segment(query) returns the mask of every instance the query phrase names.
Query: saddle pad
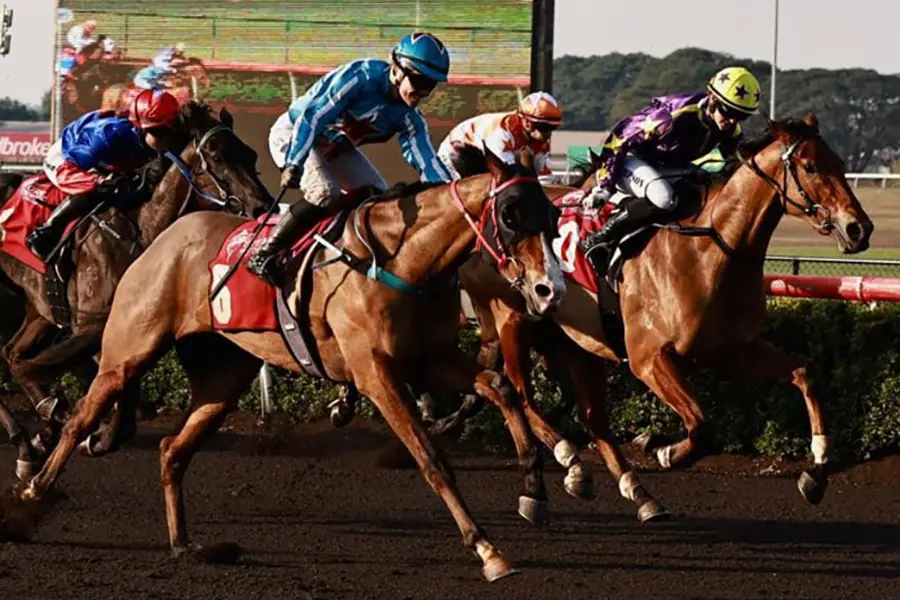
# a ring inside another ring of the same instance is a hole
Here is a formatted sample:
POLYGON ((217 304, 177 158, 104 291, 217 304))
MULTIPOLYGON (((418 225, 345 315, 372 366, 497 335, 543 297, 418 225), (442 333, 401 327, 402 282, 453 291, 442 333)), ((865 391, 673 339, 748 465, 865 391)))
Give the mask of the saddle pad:
POLYGON ((27 237, 35 228, 44 223, 54 210, 66 198, 65 194, 56 188, 43 173, 25 179, 13 195, 0 209, 0 250, 16 259, 32 269, 43 274, 47 271, 44 263, 30 251, 26 243, 27 237))

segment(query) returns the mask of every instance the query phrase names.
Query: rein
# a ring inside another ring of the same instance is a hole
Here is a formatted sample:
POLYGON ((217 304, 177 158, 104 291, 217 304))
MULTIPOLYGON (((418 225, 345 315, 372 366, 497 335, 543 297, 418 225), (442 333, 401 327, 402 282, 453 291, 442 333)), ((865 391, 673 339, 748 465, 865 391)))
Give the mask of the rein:
POLYGON ((524 270, 515 258, 510 256, 502 243, 499 232, 496 199, 501 192, 509 187, 518 183, 531 182, 539 182, 536 177, 517 176, 498 185, 496 180, 492 179, 491 188, 488 194, 488 200, 477 223, 474 218, 469 212, 459 194, 458 187, 458 180, 453 180, 450 185, 451 196, 455 205, 463 215, 476 237, 475 251, 482 249, 488 253, 496 262, 500 271, 510 284, 519 289, 524 283, 524 270), (496 250, 484 236, 485 216, 489 212, 493 228, 493 237, 496 250), (505 275, 501 270, 511 263, 517 267, 518 275, 512 278, 505 275))
POLYGON ((165 152, 165 156, 170 159, 188 183, 194 194, 226 210, 242 216, 246 216, 246 206, 241 200, 226 191, 222 182, 210 168, 203 152, 204 147, 215 134, 222 132, 234 133, 228 126, 220 124, 208 130, 196 144, 196 151, 199 157, 202 168, 202 172, 208 174, 218 189, 219 198, 203 192, 197 187, 193 177, 193 169, 189 169, 180 158, 170 151, 165 152), (230 211, 231 206, 238 206, 238 211, 230 211))

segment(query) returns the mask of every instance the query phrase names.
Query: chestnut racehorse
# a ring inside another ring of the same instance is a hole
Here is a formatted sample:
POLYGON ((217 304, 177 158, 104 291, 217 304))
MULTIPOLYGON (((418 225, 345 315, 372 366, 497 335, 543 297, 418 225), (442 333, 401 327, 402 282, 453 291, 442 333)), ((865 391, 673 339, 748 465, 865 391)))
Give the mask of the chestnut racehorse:
MULTIPOLYGON (((473 519, 457 488, 449 465, 432 443, 414 409, 405 381, 415 389, 441 394, 453 391, 484 396, 501 409, 515 438, 526 483, 518 508, 529 519, 540 521, 546 498, 536 446, 524 417, 498 374, 483 370, 456 345, 460 296, 453 276, 477 244, 495 259, 497 272, 524 297, 525 311, 538 317, 551 313, 565 293, 565 281, 550 244, 556 232, 555 214, 531 167, 506 166, 497 157, 489 156, 490 173, 394 197, 390 193, 355 210, 341 240, 344 248, 355 257, 321 266, 312 273, 308 317, 326 375, 333 380, 352 383, 378 407, 388 424, 415 458, 426 481, 446 504, 462 533, 464 545, 480 557, 487 580, 511 574, 511 568, 473 519), (394 288, 367 277, 366 272, 387 274, 394 288), (369 270, 375 260, 384 271, 369 270)), ((192 410, 180 432, 161 440, 160 461, 171 549, 176 556, 192 550, 185 523, 182 481, 191 457, 220 424, 253 379, 262 361, 296 371, 300 370, 278 332, 219 333, 213 329, 208 296, 210 282, 209 263, 240 220, 220 213, 199 213, 177 221, 127 271, 118 288, 103 338, 99 373, 63 430, 62 438, 41 472, 20 493, 25 504, 40 500, 52 486, 77 443, 96 427, 100 418, 173 344, 192 386, 192 410)), ((292 306, 304 288, 294 277, 288 287, 292 306)), ((318 261, 332 256, 321 251, 318 261)))
MULTIPOLYGON (((702 454, 707 437, 707 418, 684 374, 692 367, 708 367, 758 383, 789 380, 804 396, 812 432, 813 467, 803 472, 797 484, 806 501, 817 504, 827 488, 829 443, 818 396, 805 366, 758 337, 766 310, 763 264, 771 237, 784 213, 807 221, 818 233, 833 237, 844 254, 866 251, 874 227, 846 181, 844 164, 819 135, 816 117, 811 112, 804 120, 768 121, 765 136, 744 146, 741 162, 733 172, 712 184, 698 210, 679 222, 682 227, 706 228, 706 235, 688 236, 685 231, 660 229, 637 255, 625 261, 618 293, 629 366, 633 373, 682 418, 688 437, 672 445, 646 433, 636 440, 647 452, 653 452, 664 469, 688 463, 702 454)), ((620 362, 604 331, 596 295, 570 281, 567 294, 553 318, 558 329, 533 336, 536 348, 543 354, 550 368, 570 383, 593 442, 625 496, 643 506, 642 490, 611 438, 605 401, 605 360, 620 362)), ((481 355, 493 355, 489 343, 498 341, 509 379, 522 396, 525 412, 535 433, 565 467, 571 459, 566 443, 535 411, 531 378, 529 328, 520 300, 476 257, 460 270, 461 281, 479 315, 486 344, 481 355)), ((458 422, 473 412, 478 406, 470 400, 445 423, 458 422)), ((545 188, 551 199, 569 192, 572 188, 545 188)), ((588 193, 594 181, 591 176, 581 189, 588 193)), ((646 509, 638 513, 642 520, 649 514, 646 509)))

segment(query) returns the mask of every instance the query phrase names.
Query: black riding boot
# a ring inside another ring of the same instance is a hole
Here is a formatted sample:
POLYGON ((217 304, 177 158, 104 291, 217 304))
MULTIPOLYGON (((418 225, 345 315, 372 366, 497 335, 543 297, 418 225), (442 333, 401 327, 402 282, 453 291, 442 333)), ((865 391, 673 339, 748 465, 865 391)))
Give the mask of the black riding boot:
POLYGON ((330 211, 326 208, 311 204, 302 199, 290 207, 289 211, 283 215, 270 236, 253 257, 247 262, 247 269, 253 274, 274 285, 278 285, 279 273, 277 257, 284 250, 288 248, 304 233, 328 215, 330 211))
POLYGON ((27 238, 27 243, 32 252, 45 263, 51 252, 59 242, 68 224, 75 220, 88 214, 98 201, 92 194, 72 195, 62 202, 49 217, 46 222, 32 231, 27 238))
POLYGON ((664 212, 645 198, 627 197, 621 201, 608 220, 599 231, 593 233, 581 242, 581 247, 599 277, 603 277, 606 273, 613 250, 621 239, 627 235, 653 222, 662 216, 664 212))

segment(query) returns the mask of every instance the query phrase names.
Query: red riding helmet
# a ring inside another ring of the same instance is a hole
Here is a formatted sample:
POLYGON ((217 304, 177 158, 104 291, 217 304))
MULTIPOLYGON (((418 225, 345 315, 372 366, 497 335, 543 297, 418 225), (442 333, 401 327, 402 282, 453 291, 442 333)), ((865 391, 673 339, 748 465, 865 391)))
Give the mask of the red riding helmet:
POLYGON ((129 119, 137 127, 142 130, 156 127, 172 127, 181 109, 178 100, 167 91, 146 89, 142 91, 135 97, 129 119))

